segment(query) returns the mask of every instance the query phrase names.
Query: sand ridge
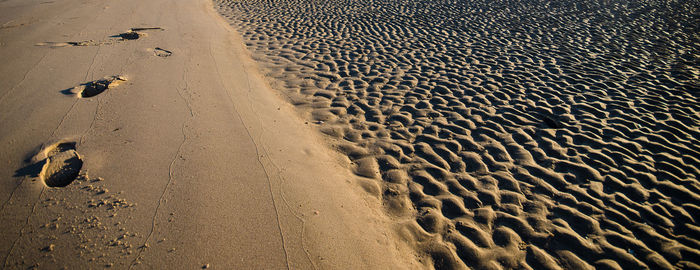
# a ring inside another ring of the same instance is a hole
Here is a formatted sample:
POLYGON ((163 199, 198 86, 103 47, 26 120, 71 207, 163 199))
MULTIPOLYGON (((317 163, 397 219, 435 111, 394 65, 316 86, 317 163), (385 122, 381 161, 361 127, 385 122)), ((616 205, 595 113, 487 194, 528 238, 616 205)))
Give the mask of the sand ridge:
POLYGON ((700 108, 698 104, 699 75, 697 7, 690 2, 585 1, 543 2, 521 1, 255 1, 216 0, 218 11, 240 30, 251 53, 263 65, 270 80, 322 132, 329 136, 332 146, 347 156, 350 169, 367 180, 361 183, 366 190, 383 201, 384 208, 399 226, 405 240, 424 256, 424 266, 445 269, 473 268, 478 269, 524 268, 539 269, 645 269, 699 268, 700 248, 698 223, 700 195, 700 108))

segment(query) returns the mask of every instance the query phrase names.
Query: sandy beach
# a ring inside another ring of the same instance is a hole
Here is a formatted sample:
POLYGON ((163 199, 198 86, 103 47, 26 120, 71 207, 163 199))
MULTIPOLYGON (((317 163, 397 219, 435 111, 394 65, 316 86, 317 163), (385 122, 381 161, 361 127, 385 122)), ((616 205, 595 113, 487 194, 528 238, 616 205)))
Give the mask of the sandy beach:
POLYGON ((418 1, 204 0, 175 1, 31 0, 0 0, 0 209, 2 269, 690 269, 700 269, 700 37, 698 4, 691 1, 418 1))
POLYGON ((326 147, 319 135, 264 80, 236 32, 220 18, 209 1, 6 1, 0 2, 0 60, 0 143, 2 147, 0 196, 2 200, 0 252, 4 269, 97 269, 107 267, 122 269, 271 269, 388 268, 396 265, 414 269, 413 249, 398 242, 390 220, 381 213, 379 201, 366 196, 354 183, 359 178, 339 165, 340 155, 326 147))

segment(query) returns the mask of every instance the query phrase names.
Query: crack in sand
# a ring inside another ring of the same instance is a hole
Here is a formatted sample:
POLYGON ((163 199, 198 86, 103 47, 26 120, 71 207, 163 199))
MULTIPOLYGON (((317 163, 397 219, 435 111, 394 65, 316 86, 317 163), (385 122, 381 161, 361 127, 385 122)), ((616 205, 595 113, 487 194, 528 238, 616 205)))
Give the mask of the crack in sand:
MULTIPOLYGON (((301 245, 304 252, 308 260, 311 264, 314 269, 318 269, 312 259, 311 261, 311 256, 305 246, 304 236, 305 230, 305 220, 298 215, 293 209, 287 200, 284 196, 283 187, 285 178, 282 176, 280 167, 271 159, 266 147, 261 146, 269 163, 275 167, 277 171, 276 175, 279 177, 279 190, 280 196, 287 207, 288 211, 300 221, 302 225, 301 234, 301 245)), ((248 100, 248 104, 252 104, 253 100, 251 96, 252 89, 250 85, 250 79, 246 68, 244 64, 243 69, 247 79, 248 89, 246 96, 248 100)), ((259 140, 262 140, 262 136, 265 132, 265 125, 263 125, 261 117, 257 117, 262 132, 261 132, 259 140)), ((251 110, 255 112, 256 111, 251 105, 251 110)), ((291 101, 291 97, 287 95, 290 99, 291 101)))
POLYGON ((72 104, 68 111, 64 114, 59 123, 56 127, 52 132, 49 138, 53 138, 55 134, 62 125, 70 112, 71 112, 77 103, 79 99, 76 99, 72 104))
POLYGON ((182 93, 188 89, 188 82, 186 78, 187 69, 185 69, 183 73, 182 79, 185 85, 182 90, 176 89, 179 95, 185 103, 190 115, 189 119, 184 120, 181 127, 181 131, 183 138, 174 156, 169 165, 168 170, 168 181, 165 186, 159 198, 158 203, 154 212, 152 219, 152 224, 151 229, 149 233, 141 247, 137 256, 132 262, 129 267, 129 269, 132 269, 139 259, 143 259, 141 256, 152 236, 155 231, 156 224, 156 220, 158 213, 168 189, 171 185, 173 180, 173 167, 177 159, 181 152, 183 146, 187 140, 187 136, 185 130, 187 123, 194 118, 194 114, 191 106, 189 100, 182 93))
POLYGON ((97 47, 97 49, 95 53, 92 58, 91 62, 86 71, 85 76, 83 80, 86 81, 87 81, 88 75, 89 74, 91 70, 93 65, 94 65, 95 61, 96 58, 99 53, 101 47, 97 47))
POLYGON ((274 162, 272 160, 266 148, 262 147, 264 151, 268 161, 275 167, 277 171, 277 175, 280 179, 279 186, 279 190, 280 196, 287 207, 288 211, 294 216, 301 222, 301 231, 300 236, 302 249, 314 269, 318 269, 318 268, 313 261, 310 254, 305 246, 304 236, 305 234, 305 220, 296 213, 293 209, 287 200, 284 196, 283 188, 285 181, 285 179, 279 166, 274 162))
MULTIPOLYGON (((32 67, 27 70, 23 76, 22 80, 19 82, 4 94, 3 95, 0 99, 0 103, 3 103, 2 102, 6 96, 7 96, 12 92, 27 79, 29 73, 37 67, 41 63, 48 53, 45 53, 32 67)), ((0 216, 4 211, 5 209, 7 204, 11 201, 14 195, 17 190, 24 182, 27 178, 28 177, 23 177, 20 181, 13 189, 8 198, 5 202, 0 210, 0 216)))
MULTIPOLYGON (((4 260, 3 267, 7 265, 9 258, 17 243, 21 238, 23 234, 25 228, 29 222, 31 217, 35 211, 36 207, 40 200, 43 194, 46 187, 45 186, 41 188, 41 192, 30 213, 27 217, 25 224, 20 231, 20 235, 18 237, 13 243, 4 260)), ((52 132, 49 138, 53 138, 55 134, 62 125, 70 112, 71 112, 78 102, 77 98, 72 104, 68 111, 64 114, 59 123, 56 127, 52 132)), ((37 66, 43 61, 47 54, 44 54, 40 60, 31 68, 26 72, 22 80, 9 91, 4 96, 0 97, 0 101, 2 101, 6 95, 26 80, 28 74, 37 66)), ((26 175, 15 188, 14 188, 6 202, 3 205, 2 210, 0 210, 0 213, 3 213, 5 209, 7 204, 9 204, 18 188, 24 183, 27 178, 26 175)), ((92 62, 91 64, 86 72, 86 78, 92 65, 92 62)), ((96 55, 97 53, 93 57, 93 64, 96 55)))
POLYGON ((16 238, 7 254, 3 263, 3 268, 5 268, 11 255, 17 244, 24 234, 24 231, 26 227, 29 223, 32 215, 33 215, 36 209, 36 207, 41 200, 41 198, 46 188, 47 187, 43 186, 39 195, 32 208, 32 210, 27 217, 25 223, 20 230, 19 236, 16 238))
POLYGON ((8 198, 3 204, 2 208, 0 208, 0 217, 5 210, 7 203, 8 205, 14 195, 19 186, 21 186, 24 181, 27 177, 23 177, 21 181, 15 186, 13 190, 10 194, 8 198))
MULTIPOLYGON (((146 245, 155 231, 157 215, 169 186, 171 185, 173 178, 173 166, 179 155, 181 150, 187 139, 187 137, 184 130, 189 119, 185 119, 182 124, 181 131, 183 138, 175 154, 168 167, 168 180, 159 198, 156 208, 152 217, 151 229, 133 261, 129 265, 128 269, 132 269, 141 258, 142 254, 146 247, 146 245)), ((190 120, 194 118, 193 111, 188 100, 182 95, 181 91, 177 87, 176 90, 185 103, 190 113, 190 120)), ((186 77, 187 70, 185 65, 182 76, 182 80, 185 84, 182 90, 183 92, 188 88, 188 84, 186 77)), ((131 58, 134 54, 132 53, 127 59, 126 63, 121 68, 121 73, 123 73, 131 58)), ((161 12, 157 21, 160 21, 161 12)), ((134 31, 135 27, 130 30, 134 31)), ((158 27, 158 29, 163 30, 163 29, 158 27)), ((133 16, 133 12, 130 14, 133 16)))
POLYGON ((95 109, 95 112, 94 112, 92 121, 89 127, 84 132, 81 136, 79 141, 79 145, 82 145, 84 137, 86 136, 93 127, 95 123, 96 122, 100 107, 101 107, 101 98, 98 97, 97 100, 98 103, 95 109))
MULTIPOLYGON (((233 98, 228 91, 224 89, 230 100, 233 108, 246 131, 247 134, 255 147, 256 155, 258 162, 262 168, 267 180, 269 193, 271 197, 272 203, 275 210, 277 225, 281 239, 285 258, 286 265, 287 269, 291 269, 288 252, 285 241, 281 226, 279 215, 279 211, 275 201, 271 183, 270 177, 261 159, 259 149, 260 146, 257 143, 250 132, 249 128, 245 124, 241 115, 234 103, 233 98)), ((214 62, 217 74, 223 83, 223 78, 219 69, 216 59, 212 53, 211 42, 209 45, 209 53, 211 58, 214 62)), ((251 86, 248 73, 243 65, 243 70, 246 75, 248 87, 250 92, 251 86)))
POLYGON ((19 82, 4 94, 0 98, 0 104, 4 99, 4 98, 10 94, 12 92, 27 79, 28 74, 36 68, 41 63, 48 53, 45 53, 32 67, 27 70, 23 76, 22 80, 19 82))
MULTIPOLYGON (((277 172, 276 174, 279 178, 279 190, 280 196, 287 207, 288 211, 300 221, 302 225, 301 234, 301 243, 302 249, 314 269, 318 269, 312 259, 311 261, 311 256, 308 251, 305 247, 304 240, 305 224, 305 220, 300 217, 297 213, 291 210, 292 208, 291 206, 284 196, 283 188, 284 182, 284 178, 281 174, 281 170, 277 164, 271 159, 269 153, 264 145, 260 145, 261 148, 266 155, 260 156, 258 153, 258 159, 260 163, 265 171, 269 182, 269 175, 267 175, 267 171, 262 163, 261 158, 265 158, 268 162, 276 168, 277 172)), ((248 86, 247 97, 249 104, 252 104, 252 99, 250 95, 252 88, 251 90, 248 74, 244 65, 244 71, 246 74, 248 86)), ((257 117, 260 127, 262 131, 259 136, 258 140, 262 141, 262 137, 265 132, 265 129, 261 119, 257 117)), ((251 110, 255 112, 255 109, 251 107, 251 110)))
MULTIPOLYGON (((52 131, 51 136, 48 138, 53 138, 55 134, 61 126, 67 117, 68 115, 73 109, 77 103, 79 99, 76 99, 73 103, 68 111, 64 114, 56 128, 52 131)), ((98 49, 93 57, 91 64, 88 67, 85 74, 84 80, 87 80, 87 77, 91 69, 93 64, 96 57, 99 52, 99 46, 98 49)))

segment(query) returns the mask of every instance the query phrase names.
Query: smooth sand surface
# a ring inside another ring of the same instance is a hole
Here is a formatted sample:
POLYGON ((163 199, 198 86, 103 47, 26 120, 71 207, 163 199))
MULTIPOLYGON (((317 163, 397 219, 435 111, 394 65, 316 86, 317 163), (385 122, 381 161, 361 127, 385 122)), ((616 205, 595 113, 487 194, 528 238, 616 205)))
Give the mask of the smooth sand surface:
POLYGON ((700 255, 700 91, 698 4, 692 1, 480 1, 388 0, 384 1, 310 0, 216 0, 218 11, 236 26, 273 85, 325 134, 330 145, 346 156, 346 166, 364 179, 367 191, 382 201, 384 210, 398 225, 404 241, 414 248, 425 268, 456 269, 699 269, 700 255))
POLYGON ((3 268, 94 269, 105 267, 145 269, 196 269, 204 267, 223 269, 315 269, 419 268, 415 251, 399 239, 394 223, 382 213, 379 199, 366 195, 356 183, 364 181, 339 164, 344 158, 325 146, 325 140, 268 86, 233 29, 216 13, 210 0, 174 1, 161 0, 88 1, 0 0, 0 201, 0 251, 3 268))

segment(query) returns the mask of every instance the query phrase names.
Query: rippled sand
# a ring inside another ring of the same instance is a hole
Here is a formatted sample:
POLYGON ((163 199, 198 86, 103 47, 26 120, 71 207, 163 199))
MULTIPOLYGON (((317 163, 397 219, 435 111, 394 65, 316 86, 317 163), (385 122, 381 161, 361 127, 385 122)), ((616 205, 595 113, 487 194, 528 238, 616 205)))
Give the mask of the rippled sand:
POLYGON ((369 179, 364 187, 382 200, 387 214, 395 220, 403 236, 427 267, 492 269, 509 268, 554 269, 644 269, 700 268, 700 182, 700 137, 698 4, 691 1, 464 1, 392 0, 388 1, 216 0, 219 12, 238 28, 255 58, 261 62, 272 82, 326 135, 335 138, 333 146, 348 157, 356 174, 369 179))

